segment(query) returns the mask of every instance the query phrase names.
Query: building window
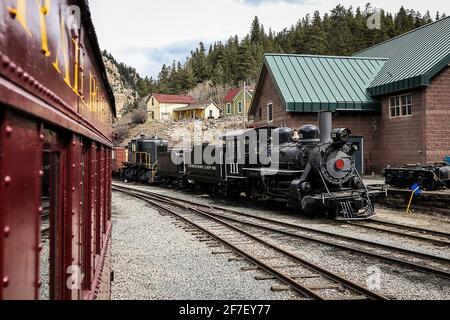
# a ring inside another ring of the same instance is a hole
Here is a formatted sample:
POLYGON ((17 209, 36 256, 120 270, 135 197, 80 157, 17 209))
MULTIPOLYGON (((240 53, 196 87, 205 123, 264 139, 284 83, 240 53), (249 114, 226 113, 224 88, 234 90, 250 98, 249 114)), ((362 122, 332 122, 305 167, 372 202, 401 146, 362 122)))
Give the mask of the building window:
POLYGON ((226 110, 227 114, 230 115, 231 115, 232 111, 231 103, 227 103, 226 110))
POLYGON ((156 106, 155 105, 155 101, 153 97, 152 99, 152 107, 156 106))
POLYGON ((267 121, 269 122, 273 122, 273 103, 269 103, 267 106, 267 121))
POLYGON ((409 94, 407 95, 397 96, 390 98, 390 117, 393 118, 412 116, 412 96, 413 95, 409 94))
POLYGON ((243 103, 244 102, 240 101, 238 103, 238 113, 241 114, 243 113, 243 103))
POLYGON ((209 118, 213 118, 213 111, 211 110, 209 110, 209 118))

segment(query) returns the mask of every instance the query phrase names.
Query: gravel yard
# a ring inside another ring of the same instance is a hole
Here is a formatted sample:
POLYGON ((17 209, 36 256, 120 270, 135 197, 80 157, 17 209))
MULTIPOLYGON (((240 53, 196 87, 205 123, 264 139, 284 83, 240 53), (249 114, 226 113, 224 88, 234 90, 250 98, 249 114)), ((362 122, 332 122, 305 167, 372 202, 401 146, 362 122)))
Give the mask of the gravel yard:
MULTIPOLYGON (((284 245, 286 249, 320 265, 324 268, 342 275, 363 285, 368 285, 367 281, 374 270, 380 274, 377 292, 398 299, 450 299, 450 288, 449 281, 405 269, 399 266, 391 265, 369 258, 302 241, 291 243, 273 237, 276 243, 284 245)), ((287 293, 276 295, 269 290, 271 286, 281 284, 269 281, 259 282, 254 279, 255 272, 247 273, 240 272, 241 262, 237 267, 235 262, 228 262, 228 257, 210 255, 212 249, 177 227, 166 217, 161 217, 154 210, 146 209, 146 213, 152 212, 152 225, 157 233, 161 232, 167 244, 162 248, 171 248, 173 243, 177 243, 178 239, 183 238, 184 247, 192 248, 197 256, 187 255, 183 256, 187 251, 179 247, 163 252, 157 252, 155 256, 164 259, 160 256, 171 250, 169 261, 174 261, 175 271, 178 257, 186 266, 198 262, 208 270, 225 268, 224 275, 231 266, 235 279, 240 283, 239 290, 232 289, 213 295, 210 299, 259 299, 290 298, 287 293)), ((309 219, 299 216, 291 216, 266 208, 251 208, 248 202, 235 202, 231 204, 227 201, 200 194, 192 194, 149 186, 133 186, 133 187, 207 204, 226 206, 248 213, 328 231, 437 255, 450 257, 450 247, 438 247, 397 236, 360 229, 356 227, 333 223, 325 219, 309 219)), ((401 212, 385 208, 379 210, 379 218, 442 230, 448 230, 448 217, 437 215, 423 215, 419 213, 406 216, 401 212)), ((121 221, 120 208, 124 207, 124 213, 137 204, 129 198, 115 193, 114 199, 115 209, 115 259, 117 259, 117 249, 124 244, 124 250, 128 243, 122 243, 121 221)), ((185 296, 183 288, 173 283, 177 295, 164 294, 165 290, 156 289, 156 298, 167 299, 175 298, 202 299, 202 290, 195 290, 196 294, 185 296)), ((209 287, 208 283, 221 283, 223 277, 210 278, 209 273, 202 270, 199 274, 203 276, 204 281, 199 281, 200 287, 207 291, 215 290, 213 286, 209 287)), ((196 287, 199 277, 196 268, 191 276, 185 272, 186 268, 181 267, 187 279, 191 278, 190 285, 196 287)), ((157 234, 150 241, 152 245, 159 247, 157 234)), ((141 296, 138 292, 135 298, 153 298, 152 294, 141 296)), ((233 287, 233 281, 221 284, 224 288, 233 287)), ((149 272, 157 266, 147 261, 149 272)), ((114 285, 123 289, 119 281, 120 277, 116 275, 117 280, 114 285)), ((157 270, 155 279, 165 278, 157 270)), ((140 216, 138 211, 137 216, 144 220, 150 218, 140 216)), ((128 242, 134 244, 127 234, 128 242)), ((120 269, 115 265, 116 273, 120 269)), ((120 296, 113 296, 117 298, 124 298, 120 296)), ((171 270, 169 265, 166 270, 171 270)))
POLYGON ((213 255, 212 251, 229 251, 222 248, 211 248, 205 243, 199 242, 196 237, 176 226, 168 216, 163 216, 143 202, 135 200, 125 195, 114 192, 113 197, 113 266, 115 273, 115 279, 112 289, 112 300, 210 300, 267 299, 271 300, 288 299, 293 297, 291 293, 275 293, 270 290, 271 286, 281 285, 275 281, 256 281, 254 277, 260 274, 254 271, 242 272, 241 267, 249 267, 248 263, 241 261, 230 262, 229 258, 237 258, 234 254, 213 255))

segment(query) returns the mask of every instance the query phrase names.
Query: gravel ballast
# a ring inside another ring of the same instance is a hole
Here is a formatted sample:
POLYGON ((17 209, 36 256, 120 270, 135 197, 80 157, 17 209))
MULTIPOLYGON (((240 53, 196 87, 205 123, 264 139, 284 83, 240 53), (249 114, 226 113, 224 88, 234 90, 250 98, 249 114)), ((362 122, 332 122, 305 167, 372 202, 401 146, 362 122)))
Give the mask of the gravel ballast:
MULTIPOLYGON (((380 273, 381 287, 374 290, 381 294, 398 299, 450 299, 448 280, 441 279, 430 275, 406 269, 396 265, 390 265, 364 256, 351 254, 325 246, 321 246, 306 242, 290 241, 285 243, 289 250, 322 267, 342 275, 350 280, 354 280, 360 284, 365 286, 373 268, 380 273)), ((133 185, 132 187, 151 191, 183 199, 187 199, 206 204, 213 204, 239 210, 243 212, 268 218, 277 219, 322 230, 355 237, 381 243, 384 243, 430 254, 434 254, 449 257, 449 247, 436 247, 432 245, 387 234, 364 230, 360 228, 333 223, 325 219, 311 219, 300 216, 292 216, 270 209, 265 209, 260 207, 252 208, 250 203, 231 202, 204 195, 188 193, 154 187, 133 185)), ((380 217, 412 225, 425 226, 431 229, 444 230, 448 220, 443 216, 435 217, 423 216, 418 214, 406 216, 399 212, 379 208, 380 217)))
POLYGON ((212 255, 212 251, 230 251, 223 248, 211 248, 205 242, 200 242, 195 236, 176 226, 168 215, 162 215, 156 210, 145 203, 114 191, 113 196, 113 268, 115 272, 115 278, 112 287, 112 299, 119 300, 233 300, 245 299, 256 300, 266 299, 273 300, 288 299, 293 297, 292 292, 275 293, 270 290, 271 286, 281 285, 275 281, 256 281, 254 277, 260 274, 254 271, 244 272, 241 268, 250 265, 244 261, 228 261, 237 257, 233 254, 212 255))

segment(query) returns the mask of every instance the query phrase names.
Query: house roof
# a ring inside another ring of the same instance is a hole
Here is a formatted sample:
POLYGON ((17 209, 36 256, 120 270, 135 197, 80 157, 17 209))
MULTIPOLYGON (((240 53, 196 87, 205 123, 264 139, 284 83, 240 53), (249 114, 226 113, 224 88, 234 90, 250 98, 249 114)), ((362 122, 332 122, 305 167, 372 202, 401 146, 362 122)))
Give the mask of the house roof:
POLYGON ((418 86, 429 85, 432 78, 450 63, 450 16, 449 16, 409 32, 357 53, 355 56, 362 57, 383 57, 389 59, 378 74, 371 83, 368 90, 371 95, 381 95, 399 91, 411 89, 418 86))
POLYGON ((157 94, 153 94, 153 95, 149 97, 153 97, 152 96, 160 103, 181 104, 190 104, 195 103, 198 101, 196 99, 189 95, 173 95, 157 94))
POLYGON ((242 89, 240 88, 235 88, 228 91, 228 92, 225 97, 224 100, 225 103, 229 103, 233 102, 237 95, 240 93, 242 89))
MULTIPOLYGON (((377 58, 343 57, 275 54, 266 54, 263 68, 266 68, 274 83, 287 112, 313 112, 325 110, 333 111, 340 110, 358 110, 377 111, 380 107, 380 102, 372 98, 367 92, 367 88, 384 65, 388 59, 377 58)), ((259 83, 256 92, 258 93, 259 83)))
POLYGON ((185 107, 178 108, 174 110, 175 112, 184 111, 199 110, 203 110, 207 108, 212 105, 214 105, 217 109, 221 110, 220 109, 214 101, 199 101, 201 102, 194 103, 189 105, 185 107))

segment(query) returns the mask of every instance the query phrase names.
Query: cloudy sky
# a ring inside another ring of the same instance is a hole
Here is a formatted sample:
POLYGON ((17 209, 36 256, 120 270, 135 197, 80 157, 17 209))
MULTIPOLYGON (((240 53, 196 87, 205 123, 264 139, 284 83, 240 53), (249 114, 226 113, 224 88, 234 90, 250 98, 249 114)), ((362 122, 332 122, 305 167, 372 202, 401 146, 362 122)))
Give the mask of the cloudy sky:
POLYGON ((319 9, 320 13, 328 12, 339 3, 345 6, 364 7, 366 3, 370 1, 374 7, 396 12, 401 5, 424 13, 429 9, 433 17, 437 11, 450 13, 450 5, 448 0, 405 0, 401 1, 381 0, 222 0, 89 0, 94 21, 101 46, 113 54, 118 60, 134 67, 143 75, 156 76, 160 70, 163 63, 170 64, 174 59, 184 61, 186 56, 195 48, 199 41, 209 44, 219 40, 223 41, 236 34, 241 37, 248 33, 253 18, 256 14, 267 30, 271 27, 274 31, 279 31, 294 24, 302 17, 319 9))

